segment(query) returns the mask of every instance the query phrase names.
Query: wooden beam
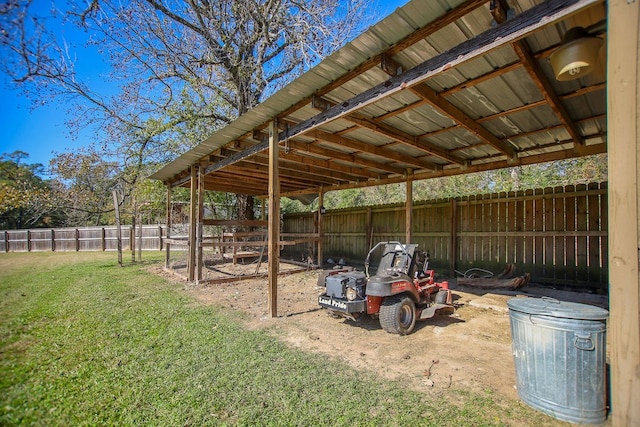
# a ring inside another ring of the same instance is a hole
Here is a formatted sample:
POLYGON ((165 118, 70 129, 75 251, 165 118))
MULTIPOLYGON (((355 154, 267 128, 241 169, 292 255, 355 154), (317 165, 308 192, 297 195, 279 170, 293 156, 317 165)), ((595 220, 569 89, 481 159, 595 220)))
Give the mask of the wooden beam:
MULTIPOLYGON (((291 127, 285 132, 278 135, 277 140, 282 141, 312 131, 329 122, 343 117, 391 95, 421 83, 434 76, 468 61, 479 57, 495 49, 520 39, 539 29, 600 1, 598 0, 548 0, 529 9, 500 25, 490 29, 470 39, 447 51, 433 57, 415 67, 353 97, 291 127)), ((207 174, 249 157, 268 148, 268 142, 262 142, 205 168, 207 174)), ((514 158, 514 154, 508 145, 498 144, 499 149, 509 156, 514 158)))
POLYGON ((566 129, 569 134, 577 145, 584 145, 584 140, 578 128, 569 114, 567 110, 554 90, 551 84, 541 68, 538 62, 534 59, 529 47, 522 39, 512 44, 515 51, 520 58, 525 68, 549 105, 552 110, 566 129))
POLYGON ((316 129, 306 133, 310 136, 340 146, 344 146, 354 150, 367 153, 372 154, 404 164, 423 169, 435 170, 439 168, 436 164, 415 157, 407 156, 403 154, 386 148, 373 145, 327 132, 316 129))
POLYGON ((638 249, 640 245, 640 215, 637 207, 640 202, 640 116, 640 9, 637 2, 622 0, 609 0, 608 5, 608 29, 607 40, 608 48, 607 81, 608 132, 609 194, 608 198, 609 228, 609 297, 610 315, 608 326, 611 349, 611 403, 613 427, 636 426, 640 423, 640 406, 637 401, 640 394, 640 271, 638 263, 638 249))
MULTIPOLYGON (((306 178, 310 180, 323 181, 330 185, 333 181, 356 181, 362 178, 378 178, 379 175, 371 172, 363 168, 353 168, 348 166, 336 164, 329 161, 303 156, 290 151, 287 153, 280 153, 280 173, 281 177, 291 176, 293 179, 298 180, 306 178)), ((265 166, 268 166, 268 157, 259 154, 246 161, 265 166)))
POLYGON ((169 242, 171 236, 172 218, 172 189, 171 185, 167 185, 166 202, 166 231, 165 254, 165 268, 170 268, 170 248, 171 244, 169 242))
POLYGON ((277 317, 277 280, 280 256, 278 243, 280 239, 280 196, 278 163, 279 159, 279 151, 277 129, 277 125, 275 119, 270 123, 269 130, 269 188, 268 243, 268 309, 269 317, 277 317))
MULTIPOLYGON (((224 170, 208 175, 208 185, 227 185, 231 188, 241 188, 248 194, 255 194, 255 189, 260 188, 266 189, 268 185, 268 167, 253 163, 244 163, 240 163, 229 167, 224 170)), ((345 181, 339 179, 319 177, 313 176, 299 172, 298 176, 293 172, 287 169, 287 174, 282 174, 281 179, 281 187, 302 187, 315 186, 320 182, 325 182, 328 184, 337 184, 345 181)))
POLYGON ((413 180, 412 173, 408 172, 408 178, 406 181, 405 212, 405 243, 407 244, 412 243, 413 237, 413 196, 413 180))
POLYGON ((332 105, 326 100, 318 95, 312 95, 311 100, 311 104, 312 108, 322 111, 323 111, 327 109, 332 105))
MULTIPOLYGON (((451 68, 483 55, 497 48, 520 39, 540 28, 551 24, 581 9, 598 2, 598 0, 548 0, 529 9, 500 25, 490 29, 472 38, 445 52, 434 57, 399 75, 392 77, 386 81, 328 109, 288 129, 286 137, 293 137, 317 128, 327 123, 340 118, 405 89, 421 83, 431 77, 451 68)), ((507 146, 499 145, 510 157, 514 157, 514 153, 507 146)))
POLYGON ((203 222, 204 225, 216 226, 239 227, 264 227, 268 226, 268 221, 256 220, 224 220, 204 219, 203 222))
MULTIPOLYGON (((292 161, 285 161, 281 160, 279 168, 281 172, 282 180, 289 178, 296 182, 306 181, 311 182, 324 182, 327 184, 335 184, 344 181, 358 180, 352 175, 348 175, 343 173, 333 172, 308 165, 299 165, 292 161)), ((255 171, 262 172, 265 176, 268 175, 268 159, 256 156, 245 161, 234 164, 234 167, 244 169, 250 171, 255 171)))
POLYGON ((512 158, 516 157, 517 155, 513 148, 508 143, 498 138, 487 130, 475 120, 451 103, 442 97, 438 96, 434 90, 425 84, 420 84, 410 88, 415 94, 429 101, 432 105, 436 107, 452 119, 470 132, 474 134, 484 142, 490 145, 500 152, 512 158))
POLYGON ((391 76, 394 76, 403 73, 403 68, 401 64, 395 61, 391 55, 385 53, 380 56, 380 68, 386 73, 391 76))
MULTIPOLYGON (((369 170, 373 168, 394 173, 403 173, 403 169, 382 163, 367 160, 352 154, 320 147, 314 143, 296 141, 291 139, 287 141, 290 152, 285 154, 284 158, 297 161, 304 164, 311 164, 320 167, 339 171, 368 178, 378 178, 379 175, 369 170), (337 164, 334 160, 342 160, 357 165, 355 170, 350 166, 337 164), (314 156, 308 156, 307 153, 316 154, 328 159, 320 159, 314 156), (290 153, 294 151, 298 156, 290 153)), ((266 134, 256 131, 253 139, 262 137, 266 140, 266 134)))
MULTIPOLYGON (((405 145, 419 150, 429 155, 435 156, 454 164, 464 164, 465 160, 458 157, 432 144, 420 140, 420 137, 411 135, 383 122, 383 120, 369 117, 359 113, 352 113, 345 116, 344 118, 362 128, 365 128, 378 134, 383 135, 395 141, 405 145)), ((325 100, 325 103, 331 106, 336 105, 325 100)))
POLYGON ((361 127, 366 128, 376 133, 381 134, 410 147, 417 149, 427 154, 435 156, 454 164, 465 164, 464 160, 448 152, 433 145, 420 140, 420 137, 411 135, 404 132, 380 121, 366 117, 360 114, 355 113, 344 117, 361 127))
MULTIPOLYGON (((409 34, 403 39, 391 46, 380 55, 365 61, 354 69, 340 77, 332 81, 314 94, 316 96, 322 96, 330 92, 356 77, 380 64, 382 55, 392 56, 423 40, 430 35, 440 30, 449 25, 487 3, 487 0, 469 0, 448 11, 443 15, 428 23, 423 27, 409 34)), ((313 97, 309 97, 304 99, 293 105, 279 116, 286 117, 291 113, 300 109, 307 105, 313 97)))
POLYGON ((449 255, 450 261, 449 270, 450 268, 449 275, 451 277, 456 277, 456 263, 458 254, 457 251, 458 246, 457 243, 457 201, 454 199, 450 199, 450 234, 449 255))
POLYGON ((317 249, 317 264, 321 269, 323 266, 323 235, 324 209, 324 192, 321 186, 318 192, 318 201, 317 222, 316 233, 318 234, 317 249))
MULTIPOLYGON (((580 153, 576 152, 573 148, 569 149, 553 151, 548 153, 518 157, 515 161, 507 161, 502 154, 495 159, 484 159, 486 163, 470 164, 463 167, 448 168, 444 168, 438 171, 414 171, 414 180, 420 180, 448 176, 452 176, 498 169, 562 160, 570 159, 588 155, 602 154, 607 152, 607 147, 605 143, 599 144, 587 145, 584 152, 580 153)), ((375 181, 353 183, 330 187, 325 189, 327 191, 334 191, 348 189, 368 187, 389 184, 396 184, 406 182, 406 176, 395 176, 375 181)), ((311 194, 317 189, 304 189, 280 194, 283 196, 290 197, 311 194)), ((520 154, 538 151, 545 147, 534 147, 530 149, 520 151, 520 154)), ((567 141, 568 145, 573 141, 567 141)))
POLYGON ((196 237, 197 221, 196 217, 197 207, 197 165, 191 165, 190 184, 190 204, 189 227, 188 237, 189 245, 187 271, 187 280, 193 282, 195 278, 196 262, 196 237))
MULTIPOLYGON (((574 139, 574 143, 581 146, 584 145, 584 141, 578 128, 570 116, 539 64, 531 50, 526 40, 518 40, 511 44, 522 64, 541 93, 553 111, 567 130, 570 136, 574 139)), ((506 0, 501 0, 494 3, 495 7, 492 11, 496 22, 501 23, 507 19, 506 12, 506 0)))
POLYGON ((204 262, 202 244, 203 240, 204 218, 204 202, 205 180, 204 167, 198 167, 198 181, 197 185, 198 189, 198 200, 197 213, 196 244, 195 242, 196 250, 196 283, 200 283, 203 277, 203 266, 204 262))
MULTIPOLYGON (((371 169, 372 168, 400 175, 404 173, 404 169, 400 167, 391 165, 389 164, 366 159, 358 156, 357 153, 347 153, 332 149, 321 147, 314 143, 307 143, 292 141, 291 144, 292 149, 298 151, 307 152, 327 157, 333 160, 339 160, 355 164, 362 167, 371 169)), ((322 141, 320 138, 316 141, 322 141)))
MULTIPOLYGON (((310 182, 314 182, 323 181, 328 184, 334 184, 341 181, 352 181, 357 180, 363 177, 370 178, 376 178, 379 176, 362 168, 355 169, 346 166, 331 164, 326 160, 307 157, 294 153, 280 153, 280 161, 279 165, 281 180, 284 180, 289 177, 296 182, 306 180, 310 182)), ((263 171, 267 176, 269 159, 267 154, 259 153, 249 159, 235 163, 234 166, 263 171)), ((239 150, 247 144, 239 141, 239 150)), ((236 153, 227 149, 229 156, 236 153)))

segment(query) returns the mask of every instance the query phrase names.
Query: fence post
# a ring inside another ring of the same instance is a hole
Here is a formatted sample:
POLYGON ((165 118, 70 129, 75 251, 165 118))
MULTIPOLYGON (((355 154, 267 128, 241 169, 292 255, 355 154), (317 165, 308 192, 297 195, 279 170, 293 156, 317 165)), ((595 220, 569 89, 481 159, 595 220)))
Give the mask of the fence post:
POLYGON ((54 252, 55 252, 56 248, 55 235, 55 230, 53 229, 51 229, 51 251, 54 252))
POLYGON ((27 230, 26 235, 26 240, 27 252, 31 252, 31 231, 29 230, 27 230))
POLYGON ((120 219, 118 203, 117 194, 116 190, 113 190, 112 195, 113 195, 116 224, 117 241, 118 261, 119 266, 122 267, 122 239, 120 219))
POLYGON ((456 277, 456 272, 455 274, 458 248, 457 243, 457 203, 456 199, 451 199, 450 204, 450 245, 450 277, 456 277))
POLYGON ((5 247, 5 252, 8 253, 9 251, 9 235, 8 231, 4 231, 5 247))
POLYGON ((76 228, 75 231, 75 242, 76 247, 75 249, 77 253, 80 249, 80 236, 79 229, 76 228))
POLYGON ((163 249, 163 233, 162 226, 160 225, 158 226, 159 240, 159 250, 162 251, 163 249))
POLYGON ((142 252, 143 236, 143 232, 142 215, 141 215, 138 228, 139 229, 138 244, 138 261, 142 261, 142 252))
POLYGON ((106 251, 106 231, 104 227, 101 227, 101 249, 103 252, 106 251))
POLYGON ((129 244, 131 252, 131 258, 132 262, 136 262, 135 255, 135 225, 136 227, 135 215, 133 218, 133 223, 131 227, 130 225, 129 232, 129 244))

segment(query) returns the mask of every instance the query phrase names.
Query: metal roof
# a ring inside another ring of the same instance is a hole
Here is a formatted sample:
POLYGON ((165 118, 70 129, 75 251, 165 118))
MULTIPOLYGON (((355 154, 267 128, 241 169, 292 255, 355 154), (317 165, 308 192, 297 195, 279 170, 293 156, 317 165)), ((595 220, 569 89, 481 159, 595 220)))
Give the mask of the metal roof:
POLYGON ((606 4, 593 0, 508 1, 509 11, 491 10, 491 5, 505 4, 499 0, 413 0, 372 27, 288 85, 151 176, 170 185, 188 184, 191 165, 206 166, 205 188, 252 195, 268 194, 268 158, 265 129, 275 117, 279 125, 280 153, 280 183, 282 195, 295 195, 336 189, 404 181, 409 176, 419 179, 555 160, 606 152, 606 42, 601 50, 596 71, 582 78, 565 82, 556 82, 547 57, 559 44, 565 31, 574 26, 587 27, 605 19, 606 4))

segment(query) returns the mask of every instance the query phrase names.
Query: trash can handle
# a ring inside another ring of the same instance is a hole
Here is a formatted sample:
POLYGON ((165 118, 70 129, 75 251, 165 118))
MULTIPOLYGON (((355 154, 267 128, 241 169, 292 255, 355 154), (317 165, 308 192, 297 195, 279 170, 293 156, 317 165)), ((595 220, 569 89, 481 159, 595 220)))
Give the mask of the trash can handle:
POLYGON ((579 350, 591 351, 595 349, 595 344, 591 338, 591 334, 589 333, 586 335, 582 335, 577 332, 574 333, 575 338, 574 345, 579 350))
POLYGON ((560 304, 560 302, 558 299, 546 296, 542 296, 541 298, 543 301, 558 304, 560 304))

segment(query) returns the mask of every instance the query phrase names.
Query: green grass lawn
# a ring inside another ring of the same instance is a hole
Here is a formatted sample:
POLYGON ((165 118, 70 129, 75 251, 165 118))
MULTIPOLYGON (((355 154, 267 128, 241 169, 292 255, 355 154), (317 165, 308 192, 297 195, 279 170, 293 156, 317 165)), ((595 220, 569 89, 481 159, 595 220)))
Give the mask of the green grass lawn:
POLYGON ((244 329, 238 315, 216 307, 203 307, 185 294, 182 288, 148 272, 149 264, 161 262, 162 253, 144 254, 146 261, 118 268, 115 253, 8 253, 0 256, 0 425, 76 426, 80 425, 157 426, 250 425, 488 426, 493 425, 548 425, 549 418, 538 414, 519 402, 508 401, 488 391, 480 395, 455 390, 418 392, 404 388, 402 382, 391 382, 360 372, 327 357, 289 348, 267 330, 249 331, 244 329))

